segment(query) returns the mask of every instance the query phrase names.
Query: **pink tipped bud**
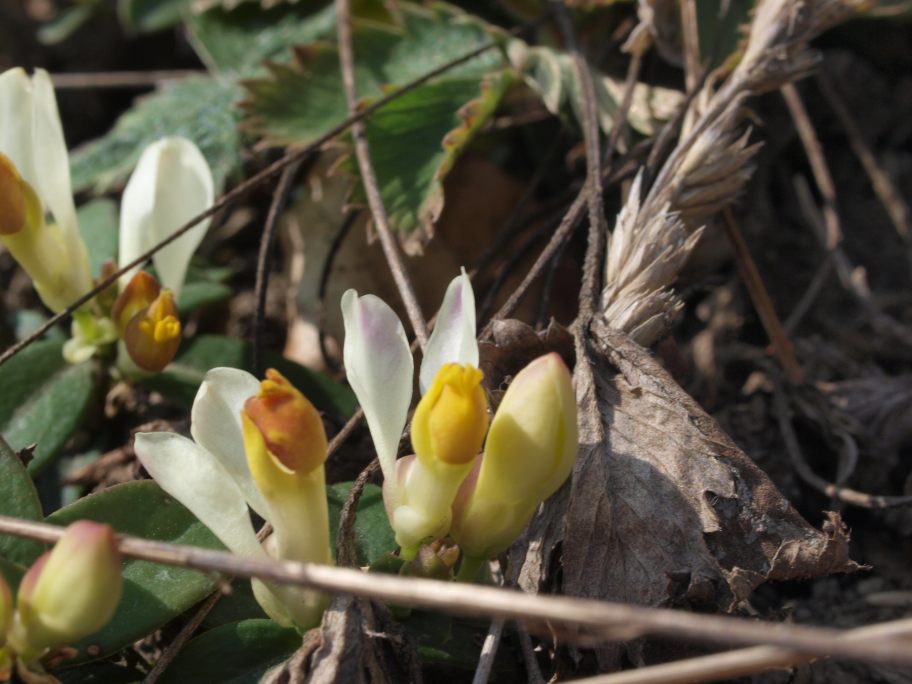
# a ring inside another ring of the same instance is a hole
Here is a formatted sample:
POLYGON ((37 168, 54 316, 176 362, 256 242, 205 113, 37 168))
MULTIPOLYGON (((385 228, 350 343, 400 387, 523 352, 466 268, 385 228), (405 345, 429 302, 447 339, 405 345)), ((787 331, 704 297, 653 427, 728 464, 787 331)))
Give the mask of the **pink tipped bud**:
POLYGON ((24 576, 18 591, 18 614, 23 633, 24 652, 38 656, 46 649, 61 646, 81 639, 97 631, 107 623, 113 615, 119 602, 122 590, 121 557, 115 542, 113 529, 108 525, 87 521, 79 521, 70 525, 52 550, 39 558, 24 576))

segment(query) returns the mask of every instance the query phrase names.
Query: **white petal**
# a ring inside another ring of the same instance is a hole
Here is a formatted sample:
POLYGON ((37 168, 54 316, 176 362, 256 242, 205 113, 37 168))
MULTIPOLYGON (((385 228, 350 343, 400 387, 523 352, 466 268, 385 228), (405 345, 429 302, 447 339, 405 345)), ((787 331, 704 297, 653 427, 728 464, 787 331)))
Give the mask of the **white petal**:
MULTIPOLYGON (((183 138, 172 137, 159 140, 145 149, 124 191, 121 206, 120 247, 119 264, 124 265, 170 235, 188 221, 212 205, 214 197, 214 187, 211 172, 205 159, 197 147, 190 141, 183 138)), ((175 241, 155 254, 153 259, 162 286, 179 295, 190 259, 203 237, 210 223, 208 219, 199 223, 175 241)), ((124 286, 136 271, 132 270, 121 279, 124 286)))
POLYGON ((38 174, 36 190, 47 205, 56 222, 68 239, 78 235, 78 230, 70 176, 69 159, 53 85, 47 72, 42 69, 37 69, 32 79, 33 152, 35 167, 38 174))
POLYGON ((242 493, 233 480, 210 453, 190 440, 175 433, 152 432, 136 434, 134 445, 135 452, 145 468, 162 489, 183 504, 203 523, 234 553, 245 556, 257 556, 265 553, 257 540, 242 493))
POLYGON ((355 290, 349 289, 342 295, 341 304, 345 333, 343 354, 348 380, 357 397, 364 412, 385 479, 394 482, 395 463, 398 446, 406 421, 412 393, 414 363, 403 326, 391 308, 377 296, 367 295, 359 298, 355 290))
POLYGON ((252 508, 262 517, 268 520, 267 508, 248 468, 244 447, 240 414, 246 400, 259 392, 260 384, 252 374, 238 369, 220 367, 208 371, 195 398, 191 413, 191 433, 196 443, 214 455, 235 482, 252 508))
POLYGON ((419 372, 419 384, 422 395, 430 387, 440 367, 444 364, 454 362, 464 365, 468 364, 477 367, 479 362, 479 351, 476 336, 476 316, 474 295, 470 280, 463 268, 462 273, 451 281, 447 289, 434 329, 428 342, 419 372))
POLYGON ((36 176, 32 152, 32 99, 31 80, 22 68, 16 67, 0 74, 0 151, 12 161, 23 178, 34 186, 36 182, 36 176))

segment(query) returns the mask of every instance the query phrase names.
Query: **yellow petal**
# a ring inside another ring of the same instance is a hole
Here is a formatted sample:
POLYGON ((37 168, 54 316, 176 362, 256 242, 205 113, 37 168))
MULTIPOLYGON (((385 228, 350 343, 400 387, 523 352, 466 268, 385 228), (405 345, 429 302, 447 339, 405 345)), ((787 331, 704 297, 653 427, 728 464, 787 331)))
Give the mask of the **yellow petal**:
POLYGON ((148 372, 158 372, 167 366, 178 352, 181 336, 181 326, 172 294, 167 290, 162 290, 152 303, 131 318, 123 335, 125 345, 130 357, 137 366, 148 372))

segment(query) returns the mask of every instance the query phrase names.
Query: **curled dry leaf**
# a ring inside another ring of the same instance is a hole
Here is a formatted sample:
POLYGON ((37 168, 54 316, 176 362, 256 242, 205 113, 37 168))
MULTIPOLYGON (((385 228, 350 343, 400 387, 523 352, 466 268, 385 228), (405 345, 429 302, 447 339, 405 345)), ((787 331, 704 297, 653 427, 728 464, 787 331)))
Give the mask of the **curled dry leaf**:
MULTIPOLYGON (((555 496, 534 521, 528 536, 529 550, 521 570, 520 583, 527 590, 547 589, 572 595, 654 606, 673 605, 730 611, 766 580, 789 580, 856 570, 858 566, 848 558, 848 535, 837 513, 828 513, 822 531, 812 528, 791 506, 770 480, 648 353, 624 335, 595 320, 574 372, 580 415, 580 451, 571 483, 555 496), (562 542, 562 578, 559 587, 549 576, 557 543, 562 542)), ((621 653, 619 646, 607 646, 596 652, 600 668, 618 667, 621 653)), ((631 644, 628 655, 634 663, 642 659, 631 644)))

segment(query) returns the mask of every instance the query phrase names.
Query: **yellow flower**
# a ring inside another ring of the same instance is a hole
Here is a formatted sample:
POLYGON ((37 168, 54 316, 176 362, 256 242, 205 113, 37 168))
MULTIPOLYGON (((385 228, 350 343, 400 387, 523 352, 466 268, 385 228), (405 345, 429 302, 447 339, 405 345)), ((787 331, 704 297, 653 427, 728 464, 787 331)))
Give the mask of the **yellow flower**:
POLYGON ((402 460, 399 469, 395 500, 392 506, 392 525, 396 532, 396 538, 406 559, 414 558, 421 543, 446 535, 450 525, 452 504, 461 483, 471 469, 481 447, 488 426, 487 403, 481 383, 484 374, 473 366, 450 363, 441 366, 431 386, 418 404, 412 420, 411 435, 416 458, 402 460))

